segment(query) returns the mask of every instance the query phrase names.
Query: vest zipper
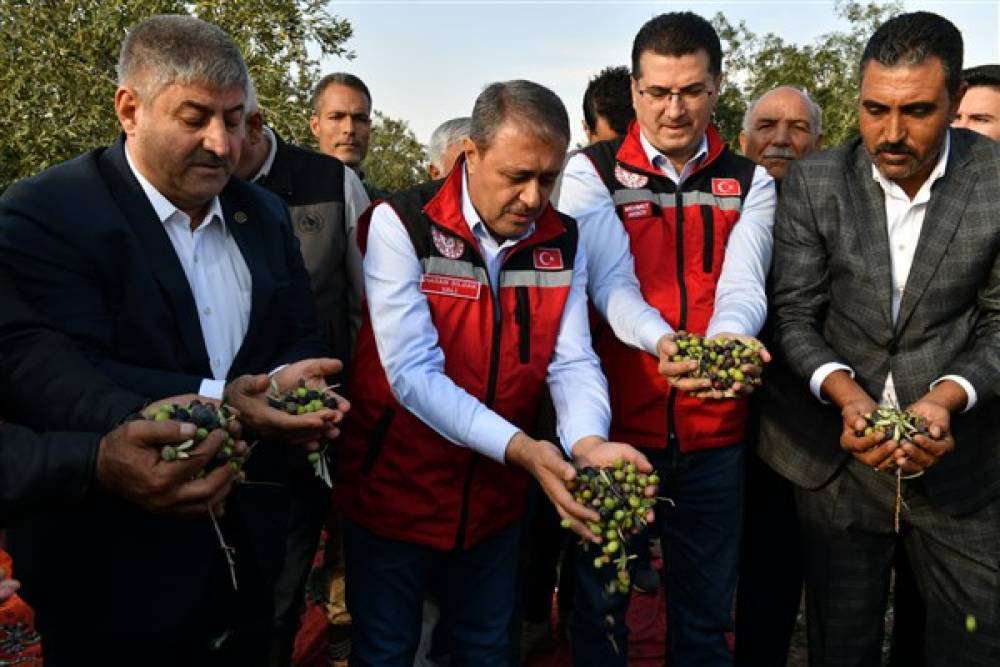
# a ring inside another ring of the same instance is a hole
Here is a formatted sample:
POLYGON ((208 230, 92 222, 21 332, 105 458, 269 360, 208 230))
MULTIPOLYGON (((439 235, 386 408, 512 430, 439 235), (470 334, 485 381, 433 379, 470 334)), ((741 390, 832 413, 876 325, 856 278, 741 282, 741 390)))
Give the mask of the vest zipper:
POLYGON ((712 273, 714 254, 714 218, 712 206, 702 205, 700 209, 703 222, 703 269, 704 273, 712 273))
MULTIPOLYGON (((684 269, 685 271, 684 254, 684 221, 683 194, 679 186, 675 194, 675 229, 676 267, 679 295, 679 306, 678 329, 683 330, 686 326, 687 296, 684 269)), ((667 429, 668 443, 679 445, 675 429, 675 415, 676 389, 671 388, 668 395, 667 414, 667 429)))
MULTIPOLYGON (((498 294, 493 294, 492 285, 488 285, 495 305, 493 309, 494 314, 491 341, 490 363, 486 396, 484 403, 490 409, 495 399, 499 362, 502 310, 498 294)), ((483 457, 475 452, 468 466, 463 484, 462 501, 456 539, 455 548, 459 550, 463 548, 467 526, 471 485, 478 462, 483 457)), ((487 281, 491 280, 487 271, 487 281)))
POLYGON ((531 328, 530 323, 530 309, 528 301, 528 292, 527 287, 520 286, 515 288, 516 303, 515 316, 515 320, 518 325, 519 331, 519 346, 520 362, 523 364, 529 363, 530 359, 531 328))

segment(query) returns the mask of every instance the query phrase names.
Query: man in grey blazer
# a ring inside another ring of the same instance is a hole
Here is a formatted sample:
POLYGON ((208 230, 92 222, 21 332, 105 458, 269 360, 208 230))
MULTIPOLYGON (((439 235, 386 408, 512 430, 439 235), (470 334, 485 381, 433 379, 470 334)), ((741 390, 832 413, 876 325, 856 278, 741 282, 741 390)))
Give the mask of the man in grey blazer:
POLYGON ((874 34, 862 55, 859 118, 861 137, 840 147, 792 163, 785 178, 775 226, 773 311, 776 356, 782 354, 792 372, 770 386, 775 399, 762 417, 761 457, 796 484, 796 501, 804 537, 810 665, 879 665, 890 561, 896 548, 906 548, 927 606, 926 658, 929 665, 996 665, 1000 663, 1000 407, 995 392, 1000 382, 1000 232, 996 211, 1000 196, 1000 150, 995 142, 948 126, 961 99, 962 38, 955 26, 935 14, 919 12, 894 17, 874 34), (908 408, 928 421, 930 434, 901 442, 863 433, 863 416, 884 402, 908 408), (899 535, 894 528, 897 481, 893 466, 902 468, 899 535))

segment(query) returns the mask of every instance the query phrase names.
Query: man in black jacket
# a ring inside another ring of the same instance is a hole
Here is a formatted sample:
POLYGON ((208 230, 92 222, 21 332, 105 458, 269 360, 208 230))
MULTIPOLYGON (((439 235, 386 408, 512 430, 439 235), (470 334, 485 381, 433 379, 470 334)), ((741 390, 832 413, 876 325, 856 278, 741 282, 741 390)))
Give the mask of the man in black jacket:
POLYGON ((280 387, 291 387, 302 376, 316 382, 341 368, 330 358, 315 319, 309 284, 287 212, 279 198, 230 177, 239 158, 246 87, 245 64, 234 42, 217 27, 187 16, 157 16, 132 28, 122 45, 115 109, 125 135, 112 147, 98 149, 10 187, 0 201, 0 259, 29 298, 81 348, 92 363, 115 383, 148 398, 193 393, 226 400, 237 408, 250 440, 258 440, 245 471, 249 481, 227 500, 227 512, 217 527, 207 520, 181 520, 154 514, 102 494, 12 532, 11 546, 26 599, 35 607, 49 665, 263 664, 272 616, 271 590, 284 554, 290 468, 306 455, 301 447, 338 434, 334 426, 347 406, 294 417, 267 407, 268 372, 280 387), (238 592, 231 583, 230 558, 234 558, 238 592), (74 568, 66 567, 66 554, 73 555, 74 568), (220 530, 228 548, 220 550, 220 530), (101 581, 99 596, 90 588, 101 581))
MULTIPOLYGON (((370 202, 359 177, 336 158, 286 143, 274 130, 265 124, 253 83, 250 79, 245 109, 246 131, 236 175, 278 194, 288 207, 310 281, 320 323, 329 334, 335 358, 348 360, 360 324, 363 283, 361 255, 356 241, 357 221, 370 202)), ((289 664, 304 603, 306 580, 315 556, 321 530, 330 513, 330 489, 308 466, 302 465, 295 471, 296 481, 292 494, 285 562, 275 590, 275 632, 271 652, 271 666, 276 667, 289 664)), ((339 544, 338 535, 331 534, 329 547, 339 544)), ((330 548, 327 553, 334 553, 340 549, 330 548)))

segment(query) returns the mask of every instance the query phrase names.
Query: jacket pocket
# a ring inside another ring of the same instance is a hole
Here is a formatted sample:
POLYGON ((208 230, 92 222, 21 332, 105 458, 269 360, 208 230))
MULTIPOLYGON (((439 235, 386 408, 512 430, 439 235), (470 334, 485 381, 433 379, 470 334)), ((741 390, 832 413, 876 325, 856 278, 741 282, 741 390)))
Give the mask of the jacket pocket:
POLYGON ((373 428, 368 437, 368 448, 362 465, 361 472, 364 475, 368 475, 377 461, 393 420, 395 413, 395 409, 391 407, 387 407, 373 428))
POLYGON ((528 301, 528 288, 523 286, 515 288, 516 305, 515 312, 515 320, 518 325, 519 331, 519 357, 522 364, 530 363, 531 345, 530 307, 528 301))

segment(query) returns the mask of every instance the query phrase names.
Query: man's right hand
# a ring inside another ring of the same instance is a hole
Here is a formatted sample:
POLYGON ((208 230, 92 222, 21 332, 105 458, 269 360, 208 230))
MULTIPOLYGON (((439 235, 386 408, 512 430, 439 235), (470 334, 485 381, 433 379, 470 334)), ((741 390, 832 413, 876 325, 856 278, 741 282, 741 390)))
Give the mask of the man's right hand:
POLYGON ((894 461, 894 452, 899 445, 896 441, 886 439, 886 434, 879 430, 875 430, 867 437, 864 432, 868 425, 865 415, 875 411, 878 407, 874 400, 866 396, 845 404, 842 409, 843 428, 840 440, 841 447, 866 466, 878 470, 887 470, 894 461))
POLYGON ((587 541, 600 542, 602 537, 592 534, 585 524, 601 519, 597 512, 576 502, 572 494, 566 487, 566 483, 576 477, 576 471, 573 465, 565 461, 561 453, 555 445, 543 440, 536 440, 519 431, 511 438, 506 451, 506 462, 521 467, 536 479, 562 519, 569 520, 571 529, 587 541))
POLYGON ((154 513, 185 516, 203 515, 211 508, 221 510, 221 503, 241 474, 227 465, 222 465, 201 479, 191 479, 211 459, 222 444, 223 434, 221 430, 214 431, 195 447, 189 450, 190 458, 167 462, 161 459, 160 450, 163 445, 180 443, 194 436, 197 428, 192 424, 173 421, 161 421, 137 420, 126 423, 107 434, 100 440, 96 469, 97 482, 106 490, 154 513))
POLYGON ((681 391, 693 394, 710 391, 712 387, 711 381, 706 378, 698 378, 686 377, 687 374, 698 369, 698 361, 672 361, 673 357, 679 353, 679 348, 674 340, 674 334, 666 334, 659 339, 657 346, 657 350, 659 358, 659 371, 671 386, 681 391))

